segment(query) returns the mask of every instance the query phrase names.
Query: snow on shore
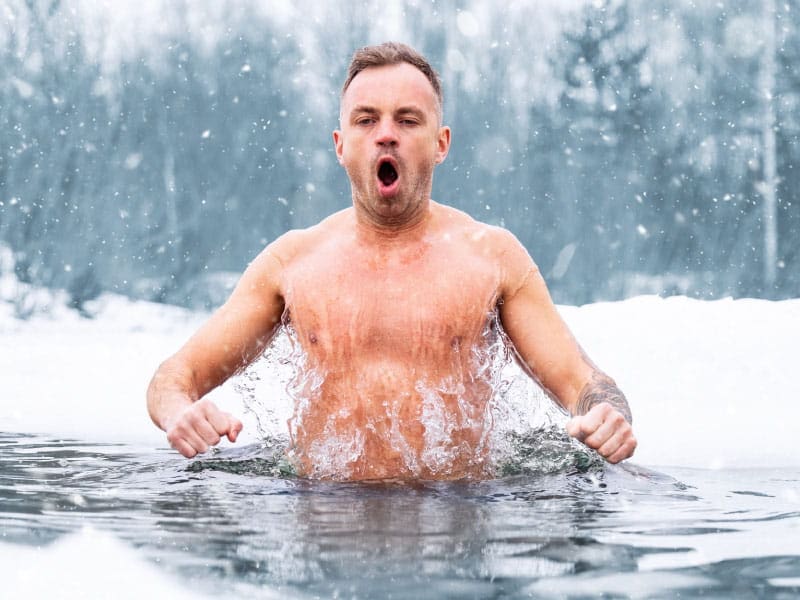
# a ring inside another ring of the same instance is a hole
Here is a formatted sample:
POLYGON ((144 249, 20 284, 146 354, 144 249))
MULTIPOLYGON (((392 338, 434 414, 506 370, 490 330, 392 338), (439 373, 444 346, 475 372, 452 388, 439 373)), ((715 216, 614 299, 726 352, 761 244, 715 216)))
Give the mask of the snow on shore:
MULTIPOLYGON (((798 466, 800 457, 796 441, 800 419, 800 381, 793 370, 798 366, 796 344, 800 336, 800 301, 726 300, 706 302, 684 298, 639 297, 620 302, 561 308, 562 314, 591 358, 616 379, 631 401, 639 447, 634 461, 648 466, 727 467, 798 466)), ((181 345, 207 315, 108 295, 99 298, 91 308, 98 316, 88 320, 63 307, 25 321, 14 318, 10 304, 0 302, 0 431, 42 433, 91 441, 120 441, 154 447, 166 445, 163 434, 152 425, 145 411, 144 395, 149 379, 158 364, 181 345)), ((254 441, 253 423, 231 385, 226 385, 213 396, 222 406, 244 418, 247 429, 242 441, 254 441)))
POLYGON ((800 299, 777 302, 753 299, 701 301, 680 297, 639 297, 620 302, 589 305, 580 308, 562 307, 562 313, 578 339, 598 365, 615 377, 631 402, 639 447, 634 461, 644 464, 715 468, 800 466, 800 449, 797 442, 800 419, 800 381, 795 373, 798 366, 797 342, 800 338, 800 299))

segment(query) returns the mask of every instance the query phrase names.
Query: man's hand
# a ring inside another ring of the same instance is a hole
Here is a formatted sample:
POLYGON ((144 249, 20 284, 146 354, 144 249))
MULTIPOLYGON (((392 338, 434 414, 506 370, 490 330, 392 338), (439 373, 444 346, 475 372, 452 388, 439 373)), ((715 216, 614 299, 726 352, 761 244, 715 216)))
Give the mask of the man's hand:
POLYGON ((188 406, 166 422, 166 428, 167 438, 173 448, 179 451, 183 456, 190 458, 206 451, 212 446, 220 442, 221 436, 226 435, 231 442, 235 442, 243 427, 242 423, 231 414, 221 411, 209 400, 203 399, 188 406))
POLYGON ((633 434, 631 425, 619 410, 607 402, 602 402, 593 406, 585 414, 573 417, 566 425, 566 430, 569 435, 576 438, 591 448, 595 450, 608 461, 612 463, 617 463, 631 456, 636 448, 637 442, 633 434))

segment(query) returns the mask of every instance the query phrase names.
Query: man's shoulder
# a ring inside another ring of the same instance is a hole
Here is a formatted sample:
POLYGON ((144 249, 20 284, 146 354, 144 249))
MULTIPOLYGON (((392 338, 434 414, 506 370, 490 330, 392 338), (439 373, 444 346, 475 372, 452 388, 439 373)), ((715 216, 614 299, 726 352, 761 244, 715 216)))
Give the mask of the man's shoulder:
POLYGON ((451 206, 439 204, 438 208, 443 218, 444 227, 446 232, 451 234, 458 234, 468 242, 476 243, 484 250, 495 250, 500 253, 504 253, 512 247, 517 247, 521 245, 515 235, 510 231, 502 226, 490 224, 476 219, 464 211, 451 206))
POLYGON ((329 242, 346 229, 348 223, 352 220, 351 209, 344 209, 328 216, 321 221, 308 227, 289 230, 277 238, 267 249, 279 259, 284 265, 307 252, 315 249, 322 243, 329 242))

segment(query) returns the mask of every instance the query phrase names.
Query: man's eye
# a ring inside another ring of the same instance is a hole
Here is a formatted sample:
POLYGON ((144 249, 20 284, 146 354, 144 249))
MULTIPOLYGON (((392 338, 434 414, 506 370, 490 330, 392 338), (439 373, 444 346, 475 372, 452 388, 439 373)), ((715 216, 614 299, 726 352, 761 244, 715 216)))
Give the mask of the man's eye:
POLYGON ((404 125, 415 125, 419 122, 413 119, 402 119, 401 118, 400 123, 404 125))
POLYGON ((358 125, 368 125, 373 124, 375 120, 372 118, 361 118, 356 121, 357 126, 358 125))

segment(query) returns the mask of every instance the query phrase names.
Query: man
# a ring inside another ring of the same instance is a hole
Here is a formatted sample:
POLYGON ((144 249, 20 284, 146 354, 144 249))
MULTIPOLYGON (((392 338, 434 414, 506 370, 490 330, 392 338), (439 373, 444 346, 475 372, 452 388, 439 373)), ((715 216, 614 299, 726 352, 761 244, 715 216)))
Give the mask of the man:
POLYGON ((270 244, 249 266, 229 299, 176 354, 160 365, 148 389, 148 408, 154 423, 167 432, 169 443, 187 458, 203 452, 225 435, 234 442, 243 424, 202 397, 261 353, 283 321, 305 354, 291 427, 291 457, 301 475, 346 479, 423 478, 478 478, 490 475, 486 446, 492 420, 486 414, 493 387, 481 358, 489 348, 486 334, 496 313, 523 366, 573 415, 566 430, 614 463, 631 456, 636 446, 628 403, 616 384, 587 358, 556 311, 540 273, 522 245, 508 231, 477 222, 464 213, 430 200, 434 168, 448 156, 451 130, 442 124, 442 93, 439 78, 423 57, 405 45, 389 43, 361 49, 353 57, 341 96, 340 129, 333 133, 336 155, 351 181, 353 206, 305 230, 289 232, 270 244))

